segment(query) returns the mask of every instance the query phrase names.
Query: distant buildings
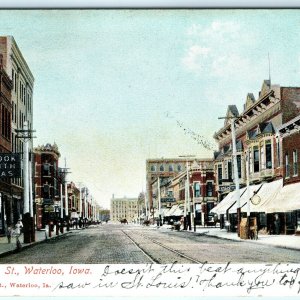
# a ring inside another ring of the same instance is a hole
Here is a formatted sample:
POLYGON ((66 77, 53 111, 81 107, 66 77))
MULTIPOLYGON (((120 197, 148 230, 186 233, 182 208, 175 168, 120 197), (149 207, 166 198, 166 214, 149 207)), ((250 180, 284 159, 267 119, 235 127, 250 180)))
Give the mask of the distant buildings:
MULTIPOLYGON (((149 214, 150 218, 157 218, 160 203, 162 209, 168 213, 165 209, 177 205, 184 204, 187 213, 194 213, 196 223, 200 224, 204 224, 210 210, 215 206, 217 199, 215 189, 215 178, 213 164, 213 159, 206 159, 187 157, 188 158, 147 159, 146 164, 147 192, 148 202, 150 209, 149 214), (187 189, 187 173, 189 177, 188 179, 189 189, 187 189), (189 202, 186 205, 186 200, 189 202)), ((182 209, 182 215, 185 213, 182 209)), ((162 212, 162 217, 165 215, 162 212)))
POLYGON ((116 198, 113 196, 110 203, 110 220, 115 222, 118 221, 126 219, 128 222, 132 222, 132 221, 137 219, 138 209, 138 198, 125 198, 127 197, 121 198, 116 198))

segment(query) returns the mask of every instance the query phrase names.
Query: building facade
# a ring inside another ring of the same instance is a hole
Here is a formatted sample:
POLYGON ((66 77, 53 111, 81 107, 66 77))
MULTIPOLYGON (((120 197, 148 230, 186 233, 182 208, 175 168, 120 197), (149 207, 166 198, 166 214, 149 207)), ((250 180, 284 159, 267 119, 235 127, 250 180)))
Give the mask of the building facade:
POLYGON ((111 200, 110 211, 110 220, 115 222, 120 221, 125 219, 129 222, 130 222, 134 221, 137 217, 138 213, 138 198, 125 198, 127 197, 121 198, 116 198, 113 196, 111 200))
POLYGON ((188 213, 193 213, 196 224, 200 225, 204 225, 207 220, 209 212, 217 203, 217 198, 213 159, 197 159, 188 165, 188 172, 185 171, 177 175, 172 181, 170 185, 172 188, 176 204, 182 204, 186 203, 186 200, 191 203, 186 208, 188 213), (187 184, 189 185, 189 190, 187 194, 187 184), (187 183, 187 175, 189 178, 187 183))
MULTIPOLYGON (((12 36, 0 36, 0 57, 3 68, 8 75, 12 83, 11 96, 11 107, 6 116, 6 121, 10 111, 11 113, 11 151, 14 153, 23 153, 24 145, 23 139, 19 138, 18 135, 17 130, 23 129, 24 122, 27 121, 31 131, 33 127, 33 96, 34 78, 27 63, 22 54, 16 42, 12 36)), ((10 222, 15 223, 23 212, 23 181, 24 175, 21 169, 21 177, 17 178, 11 179, 11 186, 10 197, 6 199, 7 203, 10 202, 6 207, 11 209, 11 218, 10 222)), ((29 146, 29 150, 31 153, 33 148, 32 140, 30 138, 29 146)))
POLYGON ((49 144, 44 145, 34 148, 35 167, 34 170, 35 193, 36 215, 36 221, 37 229, 41 229, 48 225, 50 221, 58 220, 60 217, 60 211, 61 207, 60 194, 61 177, 60 177, 58 164, 60 153, 56 144, 54 143, 53 145, 49 144))
POLYGON ((298 116, 283 124, 278 128, 278 138, 282 147, 283 175, 283 182, 284 198, 277 206, 277 212, 281 221, 281 231, 287 234, 296 232, 300 234, 300 197, 299 199, 300 191, 300 160, 299 156, 300 150, 300 114, 298 116))
MULTIPOLYGON (((257 186, 256 194, 262 186, 262 190, 269 190, 270 196, 274 191, 274 196, 278 191, 272 190, 281 186, 275 183, 270 185, 267 184, 282 179, 284 175, 282 147, 277 132, 279 127, 299 114, 300 102, 300 88, 296 87, 282 87, 278 85, 271 85, 269 80, 264 80, 258 99, 256 99, 250 92, 247 96, 243 111, 240 114, 235 105, 229 105, 225 119, 224 126, 213 135, 218 144, 219 148, 215 153, 215 160, 214 165, 216 177, 217 190, 219 201, 225 198, 231 191, 235 190, 234 179, 234 169, 232 139, 232 119, 236 139, 237 161, 238 177, 239 187, 242 188, 246 186, 247 178, 247 164, 250 185, 257 186)), ((265 202, 265 208, 261 205, 260 210, 256 207, 252 207, 257 213, 259 225, 269 232, 273 232, 273 222, 274 217, 267 208, 267 204, 265 202)), ((228 214, 231 209, 229 206, 226 213, 228 218, 235 215, 234 213, 228 214)), ((231 223, 236 222, 236 220, 231 219, 231 223)))
POLYGON ((194 159, 192 158, 162 158, 160 159, 150 159, 146 160, 146 200, 150 211, 149 213, 153 215, 154 213, 154 209, 157 208, 157 199, 153 199, 153 189, 155 189, 155 185, 158 178, 166 182, 172 179, 176 176, 184 171, 186 171, 186 167, 187 163, 189 164, 193 163, 194 159))
MULTIPOLYGON (((0 103, 1 115, 0 124, 1 128, 0 143, 0 153, 11 153, 12 149, 11 121, 11 117, 12 109, 11 100, 12 82, 3 67, 3 58, 1 53, 0 56, 0 103)), ((5 227, 16 223, 19 217, 20 207, 17 207, 17 205, 13 205, 12 196, 12 191, 11 178, 7 178, 6 173, 1 172, 0 177, 0 191, 1 195, 0 202, 0 233, 1 235, 5 234, 5 227)))

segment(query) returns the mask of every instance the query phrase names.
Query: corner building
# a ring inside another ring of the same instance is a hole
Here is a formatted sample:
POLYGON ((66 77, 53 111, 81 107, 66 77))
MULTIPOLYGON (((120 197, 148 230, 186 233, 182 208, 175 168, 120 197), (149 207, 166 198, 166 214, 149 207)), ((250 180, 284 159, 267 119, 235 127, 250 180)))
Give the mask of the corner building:
MULTIPOLYGON (((251 92, 247 96, 243 111, 240 114, 235 104, 228 107, 224 126, 213 135, 220 148, 214 154, 215 161, 214 164, 216 179, 217 189, 219 201, 221 201, 231 192, 235 190, 232 154, 232 140, 230 118, 234 118, 235 131, 236 135, 237 161, 239 184, 241 189, 246 186, 246 160, 248 157, 249 163, 249 178, 250 184, 257 187, 250 194, 252 197, 254 192, 261 196, 262 203, 258 206, 252 206, 251 213, 256 213, 260 228, 264 228, 268 232, 272 232, 273 216, 270 212, 271 199, 267 200, 267 195, 276 195, 282 187, 283 169, 283 161, 282 148, 278 134, 278 129, 283 123, 288 121, 295 117, 299 114, 300 104, 300 87, 282 87, 278 85, 271 85, 270 80, 264 80, 257 100, 251 92), (264 195, 262 190, 266 190, 264 195)), ((224 209, 222 213, 232 224, 236 223, 234 208, 235 203, 231 203, 224 209)), ((241 196, 246 195, 245 190, 241 190, 241 196)), ((246 212, 246 206, 243 206, 241 212, 246 212)))
MULTIPOLYGON (((23 129, 24 122, 27 121, 30 129, 32 129, 33 119, 33 96, 34 78, 30 69, 23 55, 16 42, 12 36, 0 36, 0 56, 2 67, 8 76, 12 84, 11 95, 11 105, 8 111, 4 115, 6 114, 6 120, 11 119, 11 130, 10 134, 6 131, 6 140, 9 141, 9 134, 11 141, 11 152, 16 153, 23 153, 23 141, 19 138, 18 139, 16 130, 23 129)), ((15 224, 22 214, 23 212, 23 170, 21 170, 21 177, 17 178, 11 179, 11 186, 9 195, 4 194, 5 205, 1 207, 6 207, 6 226, 9 223, 15 224)), ((32 154, 33 145, 32 140, 29 141, 29 150, 32 154)))

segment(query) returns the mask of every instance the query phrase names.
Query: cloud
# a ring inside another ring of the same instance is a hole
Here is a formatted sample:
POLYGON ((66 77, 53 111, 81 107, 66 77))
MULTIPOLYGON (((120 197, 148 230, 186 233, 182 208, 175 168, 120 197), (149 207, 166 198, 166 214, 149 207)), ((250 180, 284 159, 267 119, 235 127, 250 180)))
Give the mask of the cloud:
POLYGON ((221 21, 214 21, 206 26, 194 24, 187 29, 186 35, 190 46, 186 50, 182 62, 184 68, 188 71, 208 77, 229 79, 245 76, 248 70, 252 69, 251 60, 247 57, 246 53, 252 49, 253 45, 249 48, 249 40, 239 24, 235 22, 221 21))
POLYGON ((194 45, 189 48, 188 52, 184 58, 182 60, 183 64, 185 65, 187 69, 194 71, 198 71, 202 69, 203 67, 203 63, 208 57, 211 51, 211 49, 206 47, 202 47, 199 45, 194 45))
POLYGON ((233 39, 238 37, 240 29, 240 25, 238 23, 230 21, 225 22, 219 21, 214 21, 208 26, 203 26, 198 24, 194 24, 187 29, 187 35, 191 37, 198 37, 214 39, 218 39, 218 40, 226 38, 227 40, 229 39, 233 39))

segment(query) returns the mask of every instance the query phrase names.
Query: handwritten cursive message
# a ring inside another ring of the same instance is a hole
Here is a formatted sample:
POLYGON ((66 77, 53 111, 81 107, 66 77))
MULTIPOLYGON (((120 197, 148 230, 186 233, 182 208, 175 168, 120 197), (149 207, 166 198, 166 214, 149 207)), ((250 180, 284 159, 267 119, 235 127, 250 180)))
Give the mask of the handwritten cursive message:
POLYGON ((0 290, 2 296, 20 295, 25 296, 35 296, 60 295, 67 296, 90 295, 96 296, 115 295, 135 296, 144 294, 163 296, 184 296, 211 295, 218 296, 225 295, 240 296, 244 295, 255 296, 294 296, 300 294, 300 265, 279 263, 273 264, 249 264, 245 265, 228 263, 224 264, 210 264, 206 262, 199 264, 174 264, 162 265, 155 264, 133 265, 26 265, 1 265, 0 290))

